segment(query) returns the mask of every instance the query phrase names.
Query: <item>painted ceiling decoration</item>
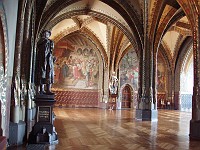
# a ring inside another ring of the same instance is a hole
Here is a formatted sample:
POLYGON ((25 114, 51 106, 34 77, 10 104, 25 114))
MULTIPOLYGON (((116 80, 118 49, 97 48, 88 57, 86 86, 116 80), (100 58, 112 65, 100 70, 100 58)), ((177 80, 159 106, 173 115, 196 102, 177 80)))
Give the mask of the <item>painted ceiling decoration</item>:
POLYGON ((89 45, 98 49, 107 66, 109 63, 114 71, 117 68, 121 59, 130 49, 134 49, 139 57, 141 54, 145 34, 144 29, 144 20, 146 20, 148 37, 153 41, 152 46, 157 51, 166 51, 161 53, 166 56, 168 59, 170 66, 175 63, 180 49, 184 42, 187 42, 186 38, 191 36, 194 29, 190 27, 195 24, 197 14, 200 14, 200 2, 193 0, 188 1, 182 0, 116 0, 44 0, 44 2, 38 2, 42 9, 40 14, 37 14, 37 19, 40 20, 39 32, 43 29, 49 29, 53 32, 51 37, 56 43, 64 38, 73 45, 81 44, 84 45, 89 45), (157 46, 163 47, 161 49, 157 46), (129 12, 125 11, 129 9, 129 12))

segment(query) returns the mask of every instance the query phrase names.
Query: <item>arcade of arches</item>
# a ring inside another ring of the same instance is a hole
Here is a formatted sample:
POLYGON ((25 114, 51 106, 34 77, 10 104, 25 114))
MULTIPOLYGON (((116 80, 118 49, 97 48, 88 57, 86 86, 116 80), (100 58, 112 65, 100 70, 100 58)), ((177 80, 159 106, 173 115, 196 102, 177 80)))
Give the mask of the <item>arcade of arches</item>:
POLYGON ((82 108, 111 109, 118 110, 129 109, 135 112, 135 116, 136 120, 148 121, 157 121, 159 109, 167 109, 191 112, 192 116, 189 124, 190 132, 188 136, 192 139, 200 139, 200 67, 199 63, 200 57, 200 2, 196 0, 92 0, 0 0, 0 101, 1 112, 0 121, 0 135, 9 141, 7 144, 11 145, 16 143, 12 141, 11 124, 22 125, 26 125, 23 131, 27 136, 35 122, 36 108, 34 101, 35 96, 37 92, 34 79, 36 73, 35 68, 37 59, 36 54, 37 49, 36 46, 43 30, 51 30, 51 35, 50 39, 53 40, 55 45, 53 53, 56 58, 54 69, 55 75, 52 90, 55 94, 56 102, 54 106, 60 108, 82 108), (109 92, 109 82, 114 72, 118 79, 118 87, 116 97, 112 97, 109 92))

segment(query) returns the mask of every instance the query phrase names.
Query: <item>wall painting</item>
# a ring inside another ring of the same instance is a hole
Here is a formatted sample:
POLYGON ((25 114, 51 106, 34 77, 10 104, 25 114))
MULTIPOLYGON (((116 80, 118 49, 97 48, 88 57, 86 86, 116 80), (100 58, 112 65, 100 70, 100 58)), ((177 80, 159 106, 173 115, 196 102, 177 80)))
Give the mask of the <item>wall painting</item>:
POLYGON ((98 89, 99 73, 99 63, 98 58, 96 53, 93 49, 87 48, 82 48, 78 47, 80 48, 76 48, 73 50, 61 48, 57 48, 54 52, 57 59, 54 66, 55 72, 55 82, 53 86, 54 88, 63 89, 69 88, 82 89, 98 89))
POLYGON ((157 88, 158 92, 165 92, 166 86, 166 71, 164 62, 163 58, 159 56, 157 62, 157 88))
POLYGON ((129 51, 122 59, 120 63, 120 87, 124 85, 124 84, 128 84, 132 85, 135 91, 137 91, 138 87, 138 69, 139 63, 137 57, 137 53, 136 55, 135 51, 129 51))

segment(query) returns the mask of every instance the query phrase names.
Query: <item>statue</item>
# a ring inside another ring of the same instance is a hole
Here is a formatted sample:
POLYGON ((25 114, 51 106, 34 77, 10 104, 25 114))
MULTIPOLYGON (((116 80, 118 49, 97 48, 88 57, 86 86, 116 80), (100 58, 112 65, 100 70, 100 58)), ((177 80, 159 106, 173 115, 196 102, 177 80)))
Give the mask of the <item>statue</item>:
POLYGON ((36 64, 37 62, 36 69, 36 84, 39 88, 40 95, 41 94, 53 94, 51 91, 51 86, 53 82, 54 84, 54 67, 55 57, 53 56, 54 42, 48 38, 51 36, 51 32, 47 30, 46 30, 44 31, 43 31, 41 39, 38 41, 37 46, 37 57, 36 64), (46 85, 46 93, 45 90, 44 85, 46 85))
POLYGON ((118 79, 116 75, 115 77, 115 72, 112 73, 114 74, 112 74, 109 86, 110 94, 117 94, 118 86, 118 79))

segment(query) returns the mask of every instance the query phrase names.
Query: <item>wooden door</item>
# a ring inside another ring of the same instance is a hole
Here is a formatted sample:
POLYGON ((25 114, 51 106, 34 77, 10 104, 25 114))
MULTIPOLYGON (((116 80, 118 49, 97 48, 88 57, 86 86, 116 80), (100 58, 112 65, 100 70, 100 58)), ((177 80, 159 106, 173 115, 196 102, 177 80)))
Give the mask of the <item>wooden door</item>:
POLYGON ((123 90, 122 91, 122 108, 131 108, 131 91, 129 87, 130 86, 125 86, 123 90))

